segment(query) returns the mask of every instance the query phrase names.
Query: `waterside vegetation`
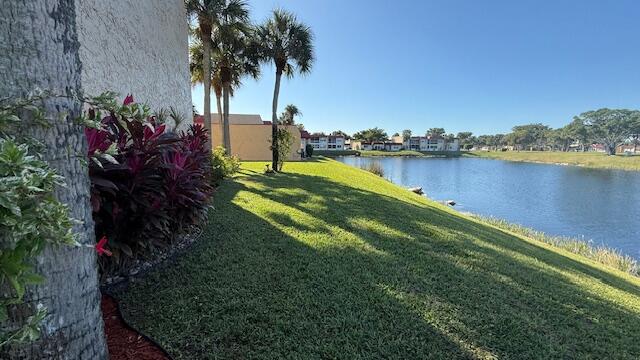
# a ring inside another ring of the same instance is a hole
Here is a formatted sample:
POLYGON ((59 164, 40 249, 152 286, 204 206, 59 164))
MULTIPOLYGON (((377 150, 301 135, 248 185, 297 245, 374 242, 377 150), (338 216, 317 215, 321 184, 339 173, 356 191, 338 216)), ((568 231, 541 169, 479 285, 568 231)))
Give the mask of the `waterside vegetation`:
POLYGON ((631 170, 634 171, 640 171, 640 156, 630 156, 624 155, 608 156, 604 153, 590 152, 561 152, 539 151, 475 151, 471 152, 464 152, 465 156, 505 160, 523 162, 534 162, 555 164, 580 166, 590 168, 631 170))

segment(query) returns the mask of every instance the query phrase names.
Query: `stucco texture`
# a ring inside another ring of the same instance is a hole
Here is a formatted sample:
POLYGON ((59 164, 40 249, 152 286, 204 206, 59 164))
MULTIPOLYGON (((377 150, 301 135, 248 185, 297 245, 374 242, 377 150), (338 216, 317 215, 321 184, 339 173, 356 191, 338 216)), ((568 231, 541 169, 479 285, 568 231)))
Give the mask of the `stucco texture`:
POLYGON ((153 112, 172 106, 186 119, 179 129, 183 129, 192 122, 192 107, 188 55, 188 27, 183 0, 82 0, 76 2, 78 33, 80 45, 80 58, 82 65, 81 77, 82 87, 85 95, 96 95, 108 90, 114 91, 120 94, 121 99, 131 92, 137 102, 148 104, 153 112))
MULTIPOLYGON (((238 156, 241 160, 248 161, 271 161, 272 157, 271 148, 271 125, 237 124, 230 124, 231 154, 238 156)), ((292 145, 287 161, 296 161, 301 160, 300 149, 300 132, 296 126, 286 126, 287 130, 292 134, 292 145)), ((222 141, 221 131, 215 131, 220 128, 220 124, 213 124, 213 146, 222 146, 222 141)))

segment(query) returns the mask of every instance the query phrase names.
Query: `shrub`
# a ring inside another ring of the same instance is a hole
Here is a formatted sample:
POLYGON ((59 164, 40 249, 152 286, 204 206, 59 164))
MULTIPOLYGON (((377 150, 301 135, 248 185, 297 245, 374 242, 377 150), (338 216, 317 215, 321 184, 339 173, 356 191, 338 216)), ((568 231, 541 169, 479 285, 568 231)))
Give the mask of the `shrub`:
POLYGON ((46 97, 46 93, 42 95, 31 95, 25 99, 18 99, 7 105, 0 103, 0 289, 0 347, 12 342, 33 341, 39 337, 40 325, 47 313, 45 308, 38 307, 33 315, 29 316, 19 329, 7 324, 9 307, 18 305, 22 306, 23 297, 27 286, 42 283, 45 278, 36 272, 33 266, 35 257, 39 255, 48 244, 78 245, 72 230, 74 222, 69 216, 68 207, 54 198, 54 189, 59 186, 64 186, 64 179, 43 160, 43 144, 27 135, 26 128, 46 124, 43 111, 35 104, 46 97))
POLYGON ((191 126, 188 132, 179 134, 167 132, 164 124, 159 124, 156 118, 150 115, 146 106, 133 103, 133 99, 128 96, 123 106, 117 106, 108 98, 99 102, 96 108, 89 111, 87 118, 97 124, 96 128, 87 128, 85 132, 89 145, 88 152, 91 183, 91 199, 97 239, 106 236, 113 256, 109 258, 101 257, 100 262, 103 273, 115 273, 126 267, 134 258, 147 254, 153 249, 168 245, 174 236, 202 219, 212 190, 210 185, 211 181, 210 154, 206 147, 206 132, 199 126, 191 126), (101 114, 105 109, 108 115, 101 118, 101 114))
POLYGON ((212 169, 212 179, 214 184, 218 184, 222 179, 229 177, 236 173, 240 167, 240 163, 239 159, 235 156, 227 156, 224 148, 220 146, 217 146, 212 153, 211 161, 212 169))
POLYGON ((312 145, 310 144, 306 144, 305 149, 306 157, 312 157, 313 155, 314 149, 312 145))
POLYGON ((378 162, 370 162, 366 164, 361 166, 361 169, 368 171, 372 173, 381 177, 384 177, 384 170, 380 163, 378 162))
POLYGON ((285 161, 288 159, 293 141, 293 137, 291 133, 284 127, 279 127, 277 131, 278 153, 278 169, 273 169, 277 171, 281 171, 285 161))

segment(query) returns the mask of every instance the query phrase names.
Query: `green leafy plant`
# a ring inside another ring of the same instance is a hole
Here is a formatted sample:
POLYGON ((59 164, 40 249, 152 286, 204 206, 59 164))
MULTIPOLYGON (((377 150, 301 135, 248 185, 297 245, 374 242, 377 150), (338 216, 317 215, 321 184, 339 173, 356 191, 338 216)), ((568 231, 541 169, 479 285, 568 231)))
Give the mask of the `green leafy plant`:
POLYGON ((314 149, 312 145, 310 144, 306 144, 305 149, 306 158, 307 157, 312 157, 313 155, 314 149))
POLYGON ((226 152, 224 148, 220 146, 217 146, 212 153, 211 161, 212 169, 212 179, 214 184, 218 184, 222 179, 229 177, 236 173, 240 167, 240 160, 236 156, 232 156, 226 155, 226 152))
POLYGON ((277 162, 278 168, 273 170, 281 171, 283 167, 285 161, 288 159, 293 141, 293 135, 284 127, 279 127, 277 131, 277 149, 278 155, 277 162))
MULTIPOLYGON (((18 130, 25 126, 44 123, 44 115, 41 109, 34 105, 43 95, 16 101, 10 105, 0 106, 0 289, 0 325, 8 320, 7 307, 21 303, 26 286, 42 283, 43 277, 35 272, 32 263, 33 259, 49 244, 59 244, 78 245, 72 231, 73 222, 69 215, 67 206, 56 200, 53 194, 56 186, 64 186, 64 180, 43 160, 39 151, 43 146, 34 139, 11 134, 25 133, 18 130), (23 121, 23 114, 30 121, 23 121)), ((46 313, 46 309, 38 309, 23 328, 10 330, 0 327, 0 346, 12 341, 33 340, 39 336, 38 325, 46 313)))

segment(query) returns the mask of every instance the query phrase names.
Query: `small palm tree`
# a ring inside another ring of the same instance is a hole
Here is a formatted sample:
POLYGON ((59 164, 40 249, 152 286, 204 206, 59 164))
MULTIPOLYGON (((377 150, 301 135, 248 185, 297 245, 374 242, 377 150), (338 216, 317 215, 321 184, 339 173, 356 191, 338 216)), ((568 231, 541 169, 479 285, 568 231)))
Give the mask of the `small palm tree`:
POLYGON ((217 26, 213 34, 213 41, 215 45, 213 52, 213 58, 218 67, 223 99, 223 132, 224 146, 228 154, 231 154, 231 150, 229 118, 229 99, 233 92, 233 86, 241 84, 241 77, 248 76, 258 79, 259 75, 259 59, 255 51, 254 30, 249 23, 249 14, 247 4, 240 0, 219 0, 225 4, 225 8, 218 20, 217 26))
POLYGON ((281 125, 295 125, 295 116, 302 116, 302 114, 300 110, 295 105, 291 104, 290 104, 285 107, 285 109, 283 113, 282 113, 280 117, 279 122, 281 125))
POLYGON ((265 62, 274 63, 276 70, 276 76, 272 108, 272 169, 278 169, 278 152, 277 145, 278 127, 277 109, 281 78, 284 73, 288 78, 292 78, 296 73, 305 74, 310 72, 314 59, 313 35, 309 27, 298 21, 295 15, 285 10, 275 9, 271 18, 257 28, 257 38, 261 60, 265 62))

